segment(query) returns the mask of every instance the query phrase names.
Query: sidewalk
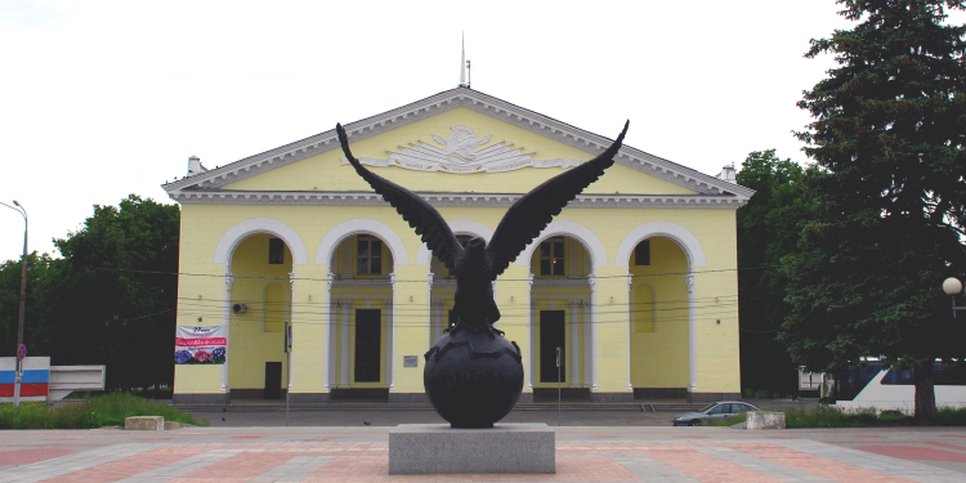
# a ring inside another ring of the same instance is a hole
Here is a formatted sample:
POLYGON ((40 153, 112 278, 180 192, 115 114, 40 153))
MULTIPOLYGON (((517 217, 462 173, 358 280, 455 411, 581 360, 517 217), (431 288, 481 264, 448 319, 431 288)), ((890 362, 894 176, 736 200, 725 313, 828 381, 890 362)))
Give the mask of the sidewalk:
POLYGON ((388 475, 388 426, 296 427, 225 427, 189 428, 160 432, 141 432, 116 429, 28 431, 0 431, 0 482, 64 481, 572 481, 576 482, 675 481, 966 481, 966 428, 916 428, 753 431, 712 427, 682 428, 643 426, 608 427, 556 426, 556 475, 388 475))

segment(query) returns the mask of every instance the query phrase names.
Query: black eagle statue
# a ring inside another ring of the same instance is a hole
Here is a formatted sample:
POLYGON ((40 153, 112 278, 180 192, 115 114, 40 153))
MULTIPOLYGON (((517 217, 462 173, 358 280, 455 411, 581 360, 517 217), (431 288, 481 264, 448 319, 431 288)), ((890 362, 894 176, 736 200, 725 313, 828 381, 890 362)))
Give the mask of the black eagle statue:
POLYGON ((493 296, 492 283, 543 230, 564 207, 612 165, 629 126, 628 120, 618 138, 597 157, 547 180, 516 201, 505 214, 489 242, 478 236, 471 239, 463 247, 438 211, 426 201, 411 191, 368 170, 351 154, 345 129, 338 123, 336 129, 344 154, 357 173, 403 217, 437 258, 444 263, 457 280, 453 317, 457 328, 469 328, 475 331, 492 326, 501 317, 493 296))
POLYGON ((524 379, 521 350, 517 344, 503 337, 503 332, 491 327, 501 317, 493 296, 493 282, 525 248, 543 231, 557 214, 584 189, 600 177, 613 162, 628 128, 628 121, 617 139, 599 156, 544 182, 516 201, 503 217, 489 242, 479 237, 471 238, 464 247, 435 208, 411 191, 371 172, 352 155, 345 130, 338 124, 336 128, 344 154, 357 173, 403 217, 437 258, 443 262, 458 281, 451 321, 454 323, 425 355, 424 382, 426 393, 435 410, 455 428, 488 428, 508 414, 520 397, 524 379))

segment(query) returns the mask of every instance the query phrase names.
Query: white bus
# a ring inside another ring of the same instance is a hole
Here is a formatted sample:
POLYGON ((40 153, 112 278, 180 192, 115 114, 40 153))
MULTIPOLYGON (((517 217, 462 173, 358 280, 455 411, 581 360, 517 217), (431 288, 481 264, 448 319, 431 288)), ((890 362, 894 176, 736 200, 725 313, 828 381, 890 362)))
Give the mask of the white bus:
MULTIPOLYGON (((889 369, 881 362, 875 361, 866 363, 860 367, 855 367, 838 376, 835 381, 835 404, 843 410, 850 411, 865 409, 888 410, 900 411, 910 415, 914 412, 915 402, 915 389, 912 369, 889 369)), ((937 407, 948 407, 957 408, 966 407, 966 363, 934 363, 935 394, 937 407)))

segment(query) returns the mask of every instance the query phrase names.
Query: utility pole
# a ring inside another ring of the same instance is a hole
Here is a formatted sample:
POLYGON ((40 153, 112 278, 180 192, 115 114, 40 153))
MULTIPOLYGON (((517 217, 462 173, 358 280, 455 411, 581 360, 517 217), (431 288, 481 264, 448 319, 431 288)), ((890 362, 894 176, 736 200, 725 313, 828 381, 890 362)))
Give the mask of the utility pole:
POLYGON ((0 204, 20 213, 24 220, 24 236, 23 249, 21 263, 21 273, 19 303, 17 342, 17 360, 13 403, 15 408, 20 406, 20 397, 23 374, 23 361, 26 356, 26 347, 23 343, 24 324, 25 316, 26 288, 26 276, 28 251, 28 218, 25 208, 15 200, 13 200, 13 206, 0 202, 0 204))

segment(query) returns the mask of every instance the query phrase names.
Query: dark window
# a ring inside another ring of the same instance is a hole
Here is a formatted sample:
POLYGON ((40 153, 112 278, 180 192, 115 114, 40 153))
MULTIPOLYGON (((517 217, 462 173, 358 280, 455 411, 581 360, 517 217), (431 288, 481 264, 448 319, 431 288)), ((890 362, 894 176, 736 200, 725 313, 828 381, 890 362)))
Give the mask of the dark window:
POLYGON ((357 274, 362 275, 382 275, 381 261, 382 257, 382 245, 381 240, 370 236, 359 236, 357 243, 357 274))
POLYGON ((644 240, 638 244, 635 248, 635 265, 642 266, 650 265, 651 261, 650 252, 650 240, 644 240))
MULTIPOLYGON (((933 363, 933 377, 935 385, 966 385, 966 366, 960 364, 944 363, 933 363)), ((913 369, 905 368, 894 368, 889 370, 880 382, 885 385, 915 385, 915 374, 913 369)))
POLYGON ((731 412, 729 404, 720 404, 708 412, 708 414, 726 414, 730 412, 731 412))
POLYGON ((354 361, 354 382, 379 382, 381 369, 381 311, 377 309, 358 309, 356 314, 355 350, 354 361))
POLYGON ((540 342, 540 382, 546 383, 557 382, 565 382, 566 366, 565 340, 565 312, 561 310, 546 310, 540 312, 539 338, 540 342), (557 365, 558 359, 560 364, 559 371, 557 365), (558 357, 558 347, 560 352, 558 357))
POLYGON ((269 238, 269 257, 268 264, 284 264, 284 256, 285 246, 283 240, 276 238, 269 238))
POLYGON ((540 275, 557 275, 561 276, 565 274, 564 265, 564 240, 561 238, 552 238, 541 243, 540 248, 540 275))

